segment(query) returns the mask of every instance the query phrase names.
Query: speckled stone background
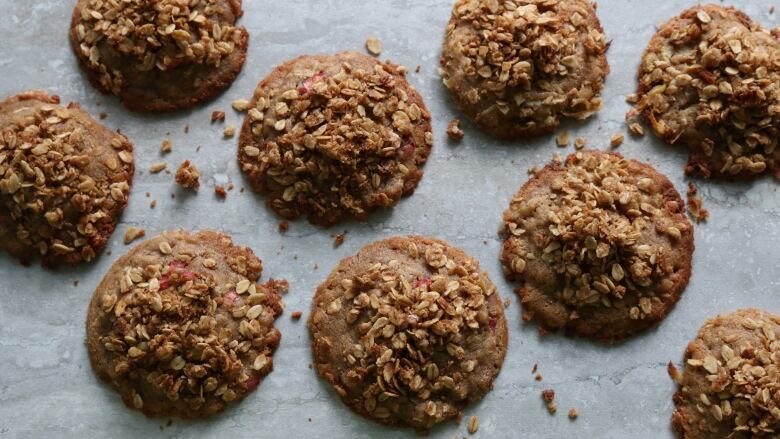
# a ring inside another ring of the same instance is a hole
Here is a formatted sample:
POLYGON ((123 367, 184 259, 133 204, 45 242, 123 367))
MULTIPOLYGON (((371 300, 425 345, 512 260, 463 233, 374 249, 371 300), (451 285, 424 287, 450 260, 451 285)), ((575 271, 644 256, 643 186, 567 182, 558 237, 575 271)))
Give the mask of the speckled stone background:
MULTIPOLYGON (((137 173, 129 205, 107 250, 95 263, 75 270, 46 271, 38 267, 22 268, 5 255, 0 256, 0 438, 152 437, 318 437, 363 438, 415 437, 412 431, 382 428, 351 413, 310 368, 309 336, 305 324, 314 290, 339 260, 375 239, 407 233, 440 237, 478 257, 511 305, 506 310, 510 328, 509 352, 494 390, 465 413, 480 416, 478 436, 498 438, 673 438, 670 426, 673 387, 664 366, 670 360, 679 361, 686 345, 707 317, 752 305, 780 313, 778 256, 780 201, 776 183, 768 178, 749 184, 701 183, 702 193, 712 220, 697 227, 693 278, 679 305, 659 328, 621 345, 609 347, 555 335, 540 338, 534 325, 521 323, 519 305, 498 264, 501 242, 496 234, 502 213, 513 194, 528 177, 526 169, 573 150, 557 148, 552 137, 504 144, 483 136, 466 122, 466 137, 459 145, 447 142, 445 125, 458 114, 437 76, 439 49, 453 0, 247 0, 242 24, 252 33, 248 61, 236 83, 217 100, 192 111, 151 116, 130 113, 89 86, 79 70, 66 40, 73 0, 0 0, 0 96, 39 87, 62 96, 63 102, 77 101, 93 114, 108 112, 105 123, 126 133, 136 146, 137 173), (286 312, 277 320, 283 336, 273 372, 246 401, 207 421, 191 422, 149 419, 124 407, 115 393, 96 379, 90 368, 84 343, 84 321, 89 297, 111 263, 127 250, 121 238, 129 225, 144 228, 149 236, 170 228, 218 229, 232 234, 237 243, 252 247, 265 262, 265 277, 287 278, 293 287, 285 298, 286 312), (277 233, 277 220, 260 198, 237 190, 246 184, 235 162, 236 141, 222 139, 222 126, 209 124, 211 111, 226 110, 228 124, 239 125, 243 117, 229 108, 233 99, 250 97, 257 82, 282 61, 303 53, 361 50, 368 35, 384 41, 383 57, 410 67, 409 80, 420 89, 434 117, 435 146, 418 191, 392 211, 376 214, 369 222, 325 230, 294 221, 286 235, 277 233), (175 187, 171 173, 149 175, 149 165, 165 159, 173 169, 186 159, 193 160, 203 173, 203 186, 198 196, 183 194, 175 187), (559 412, 549 416, 539 395, 543 388, 555 388, 559 412), (237 187, 222 201, 213 196, 213 186, 232 180, 237 187), (157 149, 169 132, 174 152, 162 158, 157 149), (334 250, 331 234, 349 230, 345 244, 334 250), (582 412, 579 419, 571 422, 565 414, 571 406, 582 412), (544 381, 535 382, 530 371, 537 362, 544 381), (303 310, 304 320, 291 321, 290 313, 303 310)), ((573 137, 584 136, 591 146, 604 147, 615 132, 624 132, 625 96, 635 88, 635 69, 644 46, 658 24, 696 2, 684 0, 600 0, 599 13, 608 38, 613 41, 608 57, 613 71, 606 82, 603 110, 592 121, 567 126, 573 137)), ((626 156, 650 162, 667 175, 683 193, 685 152, 661 144, 650 135, 640 139, 629 137, 619 150, 626 156)), ((770 0, 732 1, 766 26, 779 26, 778 16, 769 12, 770 0)), ((465 421, 434 429, 431 438, 467 435, 465 421)))

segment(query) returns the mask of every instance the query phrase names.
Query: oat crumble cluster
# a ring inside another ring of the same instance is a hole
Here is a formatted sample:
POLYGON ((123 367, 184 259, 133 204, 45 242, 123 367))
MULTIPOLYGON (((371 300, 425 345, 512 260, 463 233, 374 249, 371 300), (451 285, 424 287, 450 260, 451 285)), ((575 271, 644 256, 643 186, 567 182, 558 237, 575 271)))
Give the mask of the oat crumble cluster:
POLYGON ((315 339, 314 349, 319 373, 328 380, 343 399, 358 412, 380 422, 426 428, 442 421, 460 416, 464 405, 487 391, 503 360, 503 346, 496 346, 493 337, 500 337, 505 329, 501 302, 495 287, 480 270, 474 260, 464 261, 454 257, 438 242, 418 242, 408 243, 399 258, 370 262, 338 280, 332 277, 319 290, 310 324, 315 339), (344 358, 343 370, 332 362, 334 358, 344 358), (332 334, 334 327, 343 327, 343 334, 332 334), (480 352, 492 348, 495 352, 480 352))
POLYGON ((419 95, 405 82, 405 68, 386 63, 381 63, 365 55, 346 52, 334 56, 302 57, 281 66, 259 86, 248 114, 241 137, 239 154, 242 170, 248 174, 257 192, 270 196, 268 203, 281 217, 293 219, 304 213, 313 223, 330 226, 349 216, 364 219, 373 208, 394 205, 401 196, 411 194, 422 176, 421 167, 425 162, 433 141, 430 125, 430 116, 419 95))
POLYGON ((155 69, 165 72, 177 68, 184 64, 199 64, 218 67, 223 59, 232 53, 242 37, 239 29, 230 25, 223 25, 214 17, 221 12, 216 7, 221 2, 216 0, 89 0, 81 10, 79 22, 75 28, 80 50, 84 56, 88 58, 90 67, 99 71, 101 84, 117 96, 125 85, 125 79, 122 73, 104 62, 103 57, 121 56, 126 60, 131 60, 137 70, 145 72, 155 69))
POLYGON ((463 111, 486 129, 502 137, 533 135, 551 131, 558 125, 561 115, 582 120, 591 116, 601 108, 600 92, 603 87, 603 80, 609 69, 605 56, 608 45, 595 13, 595 6, 586 1, 530 0, 461 0, 455 4, 441 61, 444 85, 453 91, 463 111))
POLYGON ((188 160, 185 160, 178 169, 175 175, 175 180, 178 185, 186 189, 198 189, 200 185, 200 174, 196 166, 188 160))
POLYGON ((88 324, 99 333, 90 335, 90 354, 99 374, 116 386, 127 404, 149 415, 188 417, 207 416, 222 410, 227 403, 240 399, 259 386, 261 379, 272 370, 272 355, 280 340, 280 333, 274 326, 274 320, 282 311, 280 296, 287 288, 287 282, 272 280, 265 284, 256 283, 262 269, 261 261, 245 250, 236 249, 227 237, 209 231, 198 235, 201 240, 217 239, 220 246, 196 247, 175 235, 159 237, 142 244, 117 263, 101 285, 93 300, 88 324))
POLYGON ((776 437, 780 431, 780 341, 777 337, 780 332, 780 318, 758 310, 741 310, 732 314, 711 320, 704 325, 697 339, 688 348, 686 364, 680 391, 674 396, 677 407, 672 421, 679 432, 690 434, 693 438, 695 430, 738 438, 763 438, 776 437))
POLYGON ((132 146, 124 136, 111 132, 99 125, 74 103, 66 108, 59 105, 59 98, 49 96, 41 92, 30 92, 0 102, 0 206, 4 207, 0 215, 0 234, 3 238, 1 246, 27 263, 38 253, 46 265, 71 264, 92 260, 105 245, 117 222, 117 218, 127 203, 134 169, 132 146))
POLYGON ((642 113, 658 137, 669 142, 682 144, 690 148, 690 162, 685 171, 708 177, 750 177, 769 171, 776 172, 778 157, 777 147, 780 124, 780 46, 778 31, 769 32, 737 10, 713 5, 693 7, 663 26, 648 46, 640 68, 637 111, 642 113))
MULTIPOLYGON (((583 313, 586 308, 600 308, 622 314, 625 320, 655 319, 668 306, 665 297, 673 293, 676 287, 673 277, 681 268, 671 254, 692 247, 692 226, 682 213, 684 206, 678 195, 676 200, 670 200, 668 189, 653 173, 637 168, 636 164, 617 155, 592 151, 574 153, 563 165, 554 163, 543 170, 516 195, 504 217, 502 233, 506 238, 502 259, 505 273, 512 280, 522 280, 526 284, 519 290, 524 303, 535 300, 531 297, 540 292, 548 299, 564 306, 569 320, 588 319, 583 313)), ((552 320, 547 326, 564 326, 565 322, 552 320)))

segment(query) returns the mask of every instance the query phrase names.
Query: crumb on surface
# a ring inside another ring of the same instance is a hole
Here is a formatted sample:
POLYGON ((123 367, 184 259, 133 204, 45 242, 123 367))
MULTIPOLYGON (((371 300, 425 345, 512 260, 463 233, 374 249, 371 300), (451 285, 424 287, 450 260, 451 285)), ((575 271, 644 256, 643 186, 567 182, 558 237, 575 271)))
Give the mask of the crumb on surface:
POLYGON ((200 185, 200 174, 196 166, 186 159, 179 167, 175 175, 175 180, 178 185, 186 189, 198 189, 200 185))
POLYGON ((151 165, 149 170, 152 174, 156 174, 161 172, 167 168, 167 163, 165 162, 159 162, 151 165))
POLYGON ((552 389, 544 389, 541 394, 544 401, 546 405, 548 411, 551 415, 556 413, 557 409, 557 406, 554 401, 555 397, 555 391, 552 389))
POLYGON ((105 120, 108 116, 108 114, 104 112, 101 112, 99 115, 100 120, 105 120))
POLYGON ((623 143, 625 139, 625 138, 624 134, 620 133, 617 133, 613 134, 610 140, 610 145, 612 148, 616 148, 620 147, 623 143))
POLYGON ((77 279, 75 280, 73 280, 73 286, 76 287, 79 285, 80 281, 77 279))
POLYGON ((381 54, 383 45, 381 41, 377 38, 373 37, 366 38, 365 44, 367 51, 372 55, 377 56, 381 54))
POLYGON ((188 124, 186 124, 183 129, 183 132, 186 134, 188 134, 190 130, 190 125, 188 124))
POLYGON ((232 138, 235 134, 236 130, 235 126, 231 125, 229 125, 224 129, 223 133, 225 138, 232 138))
POLYGON ((587 142, 585 138, 581 137, 577 137, 574 143, 575 149, 580 150, 584 148, 586 146, 587 142))
POLYGON ((153 209, 155 209, 157 204, 157 201, 156 200, 152 200, 150 204, 150 208, 153 209))
POLYGON ((225 112, 223 111, 213 111, 211 117, 211 123, 220 122, 224 122, 225 120, 225 112))
POLYGON ((535 377, 535 381, 542 381, 543 378, 541 374, 540 373, 536 373, 535 377))
POLYGON ((644 136, 645 132, 644 129, 641 124, 640 124, 636 122, 633 122, 629 124, 629 131, 634 135, 640 137, 644 136))
POLYGON ((129 227, 126 231, 124 237, 124 244, 127 245, 136 240, 141 238, 145 236, 145 230, 135 227, 129 227))
POLYGON ((689 182, 687 193, 687 204, 689 215, 698 223, 700 223, 708 220, 710 214, 708 210, 703 207, 703 200, 698 194, 698 189, 693 182, 689 182))
POLYGON ((289 229, 289 222, 287 221, 280 221, 278 224, 278 229, 280 233, 286 233, 289 229))
POLYGON ((568 418, 572 420, 576 420, 578 418, 579 414, 579 412, 574 408, 570 408, 570 409, 568 412, 568 418))
POLYGON ((215 186, 214 191, 217 196, 224 199, 227 195, 227 193, 224 187, 220 185, 216 185, 218 186, 215 186))
POLYGON ((339 247, 344 243, 346 236, 347 232, 345 231, 344 233, 338 234, 334 236, 334 247, 338 248, 339 247))
POLYGON ((170 139, 166 138, 161 142, 160 147, 160 152, 163 153, 168 153, 172 151, 172 142, 170 139))
POLYGON ((681 373, 678 368, 674 365, 674 363, 670 361, 667 365, 667 372, 672 380, 677 384, 681 386, 683 378, 681 373))
POLYGON ((479 418, 476 416, 471 416, 469 419, 467 427, 467 431, 471 434, 473 434, 477 432, 479 427, 479 418))
POLYGON ((302 316, 302 312, 300 311, 295 311, 291 314, 291 318, 294 320, 297 320, 301 318, 302 316))
POLYGON ((569 145, 570 139, 570 134, 568 130, 564 130, 555 139, 557 146, 562 147, 566 147, 569 145))
POLYGON ((461 122, 459 118, 454 118, 448 125, 447 130, 447 134, 450 139, 457 140, 461 140, 465 135, 464 131, 460 127, 461 122))

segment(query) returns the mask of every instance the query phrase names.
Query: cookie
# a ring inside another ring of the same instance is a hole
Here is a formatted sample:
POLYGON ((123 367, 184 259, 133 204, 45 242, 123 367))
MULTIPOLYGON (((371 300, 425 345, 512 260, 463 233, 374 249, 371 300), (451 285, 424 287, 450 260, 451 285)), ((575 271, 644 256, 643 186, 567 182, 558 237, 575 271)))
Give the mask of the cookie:
POLYGON ((370 244, 351 257, 343 260, 316 292, 309 322, 316 371, 329 383, 352 410, 379 423, 427 429, 440 422, 461 417, 466 404, 481 399, 492 387, 492 382, 499 372, 506 353, 508 337, 502 302, 492 282, 473 258, 441 241, 422 237, 397 237, 370 244))
POLYGON ((780 151, 776 149, 780 130, 780 66, 780 31, 776 30, 771 33, 734 8, 711 5, 699 5, 691 8, 663 25, 653 37, 644 53, 638 75, 639 82, 636 108, 659 138, 669 143, 687 147, 690 156, 686 172, 704 177, 737 179, 754 177, 769 171, 779 176, 780 151))
POLYGON ((364 219, 376 208, 394 206, 401 197, 412 195, 423 174, 422 167, 427 160, 433 141, 430 115, 420 95, 406 80, 404 68, 353 52, 343 52, 333 55, 302 56, 278 66, 257 88, 241 132, 238 156, 240 166, 257 192, 267 197, 267 205, 283 218, 294 219, 304 214, 312 224, 330 226, 349 218, 364 219))
POLYGON ((672 417, 672 423, 679 437, 685 439, 724 439, 775 438, 780 436, 780 334, 780 317, 758 309, 743 309, 723 316, 719 316, 706 322, 699 332, 697 338, 689 344, 685 353, 685 366, 678 392, 674 395, 675 410, 672 417))
POLYGON ((609 68, 606 56, 608 45, 596 12, 596 4, 583 0, 547 0, 542 2, 529 0, 458 0, 455 4, 446 32, 440 63, 443 80, 461 111, 479 125, 483 131, 500 138, 522 138, 552 132, 560 123, 562 117, 583 120, 596 113, 602 106, 600 95, 609 68))
POLYGON ((567 329, 589 338, 609 342, 619 341, 659 323, 678 301, 690 278, 692 254, 694 250, 693 227, 685 215, 684 202, 669 180, 650 166, 612 153, 592 150, 578 152, 569 156, 565 163, 553 162, 534 175, 514 197, 503 217, 502 234, 504 238, 501 260, 506 278, 523 283, 517 291, 521 301, 526 321, 537 317, 545 329, 567 329))
POLYGON ((74 103, 64 107, 59 105, 59 97, 49 95, 42 91, 30 91, 0 101, 0 247, 26 265, 40 255, 45 266, 72 265, 93 260, 104 247, 127 203, 134 172, 133 147, 126 137, 101 125, 74 103))
POLYGON ((242 15, 241 0, 200 0, 196 1, 164 0, 129 0, 117 1, 95 0, 78 0, 73 12, 70 33, 72 47, 90 82, 100 90, 118 96, 126 107, 136 111, 149 112, 171 111, 191 107, 212 99, 230 85, 240 72, 245 61, 248 44, 248 32, 242 27, 236 27, 236 20, 242 15))
POLYGON ((197 232, 171 231, 139 244, 115 263, 98 286, 89 305, 87 320, 87 344, 91 363, 96 375, 114 388, 128 407, 140 410, 146 415, 188 418, 206 417, 221 411, 228 403, 241 400, 256 388, 273 367, 272 356, 282 337, 273 322, 282 311, 280 293, 287 291, 287 282, 271 280, 264 284, 257 283, 262 271, 262 263, 249 248, 234 245, 227 235, 211 231, 197 232))

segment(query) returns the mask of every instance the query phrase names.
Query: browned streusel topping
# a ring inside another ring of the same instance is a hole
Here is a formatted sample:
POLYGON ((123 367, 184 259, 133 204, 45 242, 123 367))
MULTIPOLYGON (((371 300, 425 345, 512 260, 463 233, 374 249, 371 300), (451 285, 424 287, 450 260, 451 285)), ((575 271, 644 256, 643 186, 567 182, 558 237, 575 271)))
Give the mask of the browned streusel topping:
MULTIPOLYGON (((463 87, 453 78, 461 73, 448 71, 452 69, 462 70, 468 81, 473 83, 463 97, 470 105, 475 105, 487 95, 492 95, 493 105, 481 109, 481 114, 473 116, 478 120, 491 113, 514 114, 518 122, 555 126, 559 113, 583 120, 599 110, 602 104, 599 93, 603 85, 587 82, 563 88, 554 87, 555 83, 582 74, 590 58, 603 56, 607 49, 606 39, 600 28, 594 27, 592 6, 585 1, 533 0, 470 0, 458 2, 454 7, 452 19, 448 27, 448 36, 458 28, 470 27, 469 31, 457 32, 458 46, 465 61, 461 66, 444 59, 444 84, 450 88, 463 87)), ((531 132, 539 127, 529 125, 531 132)))
MULTIPOLYGON (((234 255, 224 256, 225 260, 216 260, 217 255, 191 254, 185 249, 174 249, 168 241, 160 239, 157 259, 147 265, 127 265, 117 285, 110 285, 98 305, 109 321, 108 332, 101 334, 99 342, 111 354, 108 366, 116 380, 126 380, 131 386, 133 407, 144 410, 145 398, 155 399, 155 408, 147 408, 152 415, 165 410, 159 406, 159 400, 182 403, 193 410, 216 411, 226 403, 241 398, 259 385, 261 378, 272 370, 271 356, 281 335, 273 326, 274 319, 282 312, 279 293, 287 289, 286 281, 272 281, 262 285, 251 281, 263 267, 258 259, 234 255), (217 273, 225 267, 244 277, 236 283, 217 283, 223 276, 217 273)), ((172 415, 184 415, 173 410, 172 415)))
POLYGON ((741 310, 733 314, 718 318, 705 324, 696 343, 703 343, 703 349, 697 350, 687 360, 686 371, 681 392, 690 404, 694 404, 698 415, 720 427, 725 426, 737 437, 749 433, 751 437, 776 437, 780 429, 780 341, 777 337, 780 332, 780 318, 754 310, 741 310), (704 379, 700 381, 692 381, 693 374, 704 379))
POLYGON ((639 100, 635 109, 644 114, 656 134, 664 140, 689 146, 693 149, 688 170, 708 177, 712 175, 756 175, 776 168, 775 154, 780 129, 780 44, 776 37, 739 11, 712 5, 693 7, 664 26, 654 38, 645 54, 640 70, 639 100))
POLYGON ((261 86, 249 111, 239 153, 243 170, 259 180, 253 182, 260 193, 270 193, 269 205, 284 217, 293 218, 305 212, 314 221, 327 225, 337 222, 345 214, 363 218, 374 207, 391 205, 403 194, 410 193, 423 173, 416 167, 424 162, 433 140, 429 122, 430 116, 418 96, 411 96, 404 78, 405 68, 386 63, 380 63, 362 55, 344 53, 331 57, 303 57, 288 64, 290 71, 282 71, 283 79, 272 76, 270 80, 282 81, 281 87, 261 86))
MULTIPOLYGON (((342 281, 343 296, 332 301, 326 308, 327 314, 336 314, 343 307, 348 308, 347 322, 360 337, 347 354, 347 362, 367 371, 366 386, 363 396, 366 411, 379 418, 391 416, 394 399, 403 396, 423 403, 425 415, 439 421, 453 416, 453 408, 446 397, 451 391, 462 392, 467 389, 459 389, 463 374, 471 373, 477 364, 477 359, 466 359, 464 344, 470 335, 486 329, 492 322, 486 306, 487 298, 497 292, 494 285, 486 283, 482 274, 474 266, 457 264, 445 254, 441 245, 436 242, 413 256, 423 260, 430 275, 414 278, 399 272, 399 262, 395 260, 376 264, 368 271, 342 281)), ((411 244, 411 252, 417 252, 417 245, 411 244)))
POLYGON ((187 160, 181 164, 176 173, 175 178, 177 184, 186 189, 197 189, 200 185, 200 174, 196 166, 187 160))
POLYGON ((102 85, 117 95, 124 85, 125 80, 121 72, 106 65, 102 57, 107 55, 102 48, 107 45, 111 51, 132 61, 137 69, 144 72, 153 70, 170 71, 184 64, 198 64, 218 67, 225 57, 233 53, 241 38, 241 32, 235 27, 220 20, 219 1, 213 0, 89 0, 81 12, 80 20, 74 30, 82 54, 89 59, 90 66, 100 71, 102 85))
POLYGON ((509 210, 505 213, 503 231, 510 238, 522 238, 532 243, 539 251, 524 245, 515 249, 511 260, 504 259, 505 269, 511 276, 521 278, 528 264, 538 259, 547 264, 559 275, 562 283, 555 295, 555 299, 573 307, 594 306, 610 307, 628 295, 640 297, 638 305, 627 309, 631 319, 642 319, 651 312, 659 299, 652 294, 652 289, 646 289, 666 276, 668 269, 660 243, 643 239, 643 231, 653 227, 673 242, 680 240, 683 233, 691 229, 689 222, 668 223, 659 219, 667 210, 665 195, 659 189, 659 184, 649 177, 630 172, 627 161, 616 155, 608 154, 576 153, 567 160, 566 171, 559 173, 552 179, 548 205, 540 207, 539 200, 526 200, 521 192, 512 200, 509 210), (543 209, 547 218, 540 218, 537 209, 543 209), (546 226, 534 223, 541 219, 546 226))
POLYGON ((36 249, 48 263, 90 261, 103 246, 128 198, 133 169, 132 146, 123 135, 113 134, 110 141, 98 137, 94 139, 85 114, 74 104, 66 108, 54 104, 59 100, 42 95, 36 98, 22 99, 14 103, 12 98, 4 102, 13 111, 12 115, 0 115, 5 124, 0 133, 0 204, 10 215, 16 228, 14 238, 28 248, 36 249), (105 140, 107 145, 96 144, 105 140))

